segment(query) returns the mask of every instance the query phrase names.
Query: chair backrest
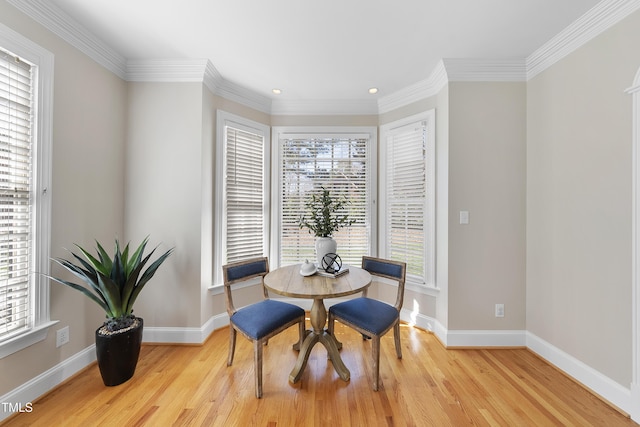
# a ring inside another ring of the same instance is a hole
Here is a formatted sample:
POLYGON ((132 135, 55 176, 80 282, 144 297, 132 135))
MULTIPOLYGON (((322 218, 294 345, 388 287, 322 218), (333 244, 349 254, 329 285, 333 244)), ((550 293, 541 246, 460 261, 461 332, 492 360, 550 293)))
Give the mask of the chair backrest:
MULTIPOLYGON (((258 257, 224 265, 222 268, 227 310, 230 317, 236 310, 233 304, 233 300, 231 290, 232 285, 237 283, 246 281, 257 277, 261 277, 261 282, 269 270, 269 263, 267 257, 258 257)), ((262 281, 262 286, 265 298, 269 297, 262 281)))
POLYGON ((371 274, 377 276, 390 279, 397 281, 398 285, 396 302, 394 306, 399 312, 403 304, 404 292, 406 276, 406 264, 407 263, 372 257, 364 256, 362 258, 362 268, 371 274))

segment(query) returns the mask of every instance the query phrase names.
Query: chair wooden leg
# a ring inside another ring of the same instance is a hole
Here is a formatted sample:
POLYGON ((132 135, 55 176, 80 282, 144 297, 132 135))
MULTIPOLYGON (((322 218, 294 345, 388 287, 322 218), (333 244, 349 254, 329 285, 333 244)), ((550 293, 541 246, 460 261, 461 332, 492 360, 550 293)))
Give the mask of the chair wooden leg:
POLYGON ((394 326, 394 338, 397 356, 398 360, 402 358, 401 344, 400 341, 400 325, 399 320, 394 326))
POLYGON ((254 359, 255 381, 255 390, 256 398, 262 398, 262 368, 263 350, 264 342, 260 340, 257 340, 253 342, 254 344, 254 359))
MULTIPOLYGON (((332 313, 330 312, 329 311, 328 318, 327 333, 332 336, 335 340, 338 350, 342 350, 342 343, 336 339, 334 332, 335 330, 335 319, 332 313)), ((329 351, 327 354, 327 359, 331 361, 331 356, 329 351)))
POLYGON ((233 362, 235 349, 236 339, 236 332, 235 328, 231 325, 229 327, 230 331, 229 350, 228 357, 227 366, 231 366, 233 362))
POLYGON ((372 336, 372 360, 373 364, 372 368, 373 372, 373 390, 378 392, 379 384, 379 373, 380 351, 380 336, 372 336))
POLYGON ((334 327, 335 329, 334 321, 334 317, 332 313, 330 312, 329 311, 328 317, 328 321, 327 332, 331 335, 333 336, 334 334, 334 327))
POLYGON ((299 339, 298 344, 294 345, 294 349, 298 351, 301 349, 306 336, 306 327, 304 319, 302 321, 298 323, 299 327, 298 326, 299 332, 299 339))

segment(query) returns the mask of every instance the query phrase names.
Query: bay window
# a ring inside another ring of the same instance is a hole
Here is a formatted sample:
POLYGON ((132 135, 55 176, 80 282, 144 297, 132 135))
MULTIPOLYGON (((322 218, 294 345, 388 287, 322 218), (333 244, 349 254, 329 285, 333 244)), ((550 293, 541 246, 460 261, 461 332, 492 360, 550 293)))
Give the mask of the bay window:
POLYGON ((380 206, 381 216, 380 257, 407 262, 407 283, 422 286, 435 287, 435 160, 434 115, 432 111, 381 126, 381 164, 380 185, 383 195, 380 206))
POLYGON ((305 205, 311 194, 318 193, 324 188, 330 191, 332 196, 344 197, 349 201, 345 213, 356 223, 339 231, 333 237, 338 243, 337 252, 344 264, 360 265, 362 256, 371 254, 375 240, 376 160, 376 128, 290 128, 278 127, 273 129, 272 139, 276 145, 274 152, 273 194, 274 210, 272 253, 277 266, 315 260, 315 237, 306 230, 299 227, 300 216, 304 213, 305 205))
POLYGON ((269 136, 269 127, 223 112, 218 112, 218 140, 216 234, 216 264, 217 284, 221 283, 220 271, 223 264, 256 256, 269 256, 271 268, 315 260, 315 236, 298 224, 310 197, 326 188, 335 197, 348 199, 346 214, 355 221, 351 226, 343 228, 333 236, 338 245, 337 252, 345 265, 360 265, 363 254, 407 262, 407 285, 435 287, 435 157, 434 112, 430 111, 381 126, 380 169, 378 174, 377 128, 373 127, 273 127, 269 136), (378 185, 381 196, 378 207, 378 185))
POLYGON ((216 233, 216 283, 222 283, 221 270, 222 265, 254 257, 264 256, 268 250, 268 227, 270 214, 268 208, 269 134, 267 126, 218 110, 217 124, 218 136, 217 164, 216 233))

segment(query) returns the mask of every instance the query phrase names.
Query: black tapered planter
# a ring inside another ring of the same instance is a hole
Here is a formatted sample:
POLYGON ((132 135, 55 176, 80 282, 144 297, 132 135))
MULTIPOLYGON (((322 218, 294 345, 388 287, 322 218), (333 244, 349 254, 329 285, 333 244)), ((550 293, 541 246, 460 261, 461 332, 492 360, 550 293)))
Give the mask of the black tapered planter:
POLYGON ((132 377, 135 371, 140 351, 142 341, 143 325, 143 319, 138 317, 139 325, 125 332, 106 335, 99 333, 100 329, 96 330, 96 351, 98 364, 103 381, 106 386, 115 386, 124 383, 132 377))

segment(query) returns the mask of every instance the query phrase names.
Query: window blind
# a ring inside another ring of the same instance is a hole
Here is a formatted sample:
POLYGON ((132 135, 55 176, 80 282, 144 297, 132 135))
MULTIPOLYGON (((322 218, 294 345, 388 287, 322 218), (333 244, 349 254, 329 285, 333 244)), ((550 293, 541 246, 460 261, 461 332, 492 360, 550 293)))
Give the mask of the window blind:
POLYGON ((386 154, 387 158, 386 194, 387 200, 386 230, 387 254, 393 260, 407 262, 407 274, 414 282, 425 283, 426 271, 426 258, 425 253, 427 240, 425 234, 426 226, 425 219, 427 196, 426 173, 426 123, 420 122, 399 128, 390 133, 388 137, 386 154))
POLYGON ((354 224, 337 232, 333 237, 337 241, 338 247, 337 251, 344 264, 360 265, 362 256, 368 254, 370 246, 371 200, 371 193, 369 188, 370 156, 368 148, 368 136, 357 137, 341 136, 313 137, 298 135, 291 137, 282 134, 279 141, 281 163, 280 167, 281 185, 280 245, 279 249, 280 265, 286 265, 315 259, 315 236, 306 229, 299 229, 299 220, 305 209, 305 203, 312 193, 321 193, 321 186, 331 192, 332 197, 345 197, 350 201, 345 210, 350 219, 356 219, 354 224))
POLYGON ((31 236, 32 208, 32 151, 32 74, 31 66, 9 53, 0 50, 0 339, 17 334, 31 326, 30 264, 32 260, 31 236))
POLYGON ((225 197, 226 262, 231 263, 252 257, 263 256, 265 245, 264 236, 265 232, 264 181, 264 139, 262 135, 228 126, 224 129, 226 134, 225 197))

